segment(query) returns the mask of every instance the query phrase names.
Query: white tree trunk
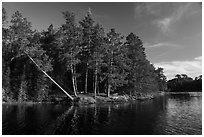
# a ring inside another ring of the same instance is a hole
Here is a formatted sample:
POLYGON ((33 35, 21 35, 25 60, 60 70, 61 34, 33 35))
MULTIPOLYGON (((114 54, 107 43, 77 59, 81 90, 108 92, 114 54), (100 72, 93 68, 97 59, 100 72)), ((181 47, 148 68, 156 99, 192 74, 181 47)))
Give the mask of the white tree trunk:
POLYGON ((49 76, 46 72, 41 69, 38 65, 32 58, 33 57, 31 57, 27 54, 26 54, 29 58, 41 71, 54 83, 68 96, 71 100, 74 100, 74 98, 65 91, 62 87, 49 76))
POLYGON ((72 82, 75 96, 77 96, 75 84, 75 79, 74 76, 75 78, 74 74, 75 76, 74 72, 73 65, 71 65, 71 69, 72 77, 72 82))

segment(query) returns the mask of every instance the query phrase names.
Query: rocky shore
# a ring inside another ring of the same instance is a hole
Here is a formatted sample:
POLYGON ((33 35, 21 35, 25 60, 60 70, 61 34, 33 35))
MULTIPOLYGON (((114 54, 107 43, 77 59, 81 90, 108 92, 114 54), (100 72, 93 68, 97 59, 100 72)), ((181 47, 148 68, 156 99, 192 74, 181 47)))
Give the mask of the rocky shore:
MULTIPOLYGON (((126 94, 122 95, 118 95, 117 93, 113 94, 108 97, 107 98, 106 94, 100 94, 95 97, 94 94, 91 93, 87 94, 78 94, 78 96, 74 98, 73 104, 89 104, 106 103, 123 103, 125 102, 137 100, 142 101, 154 99, 154 98, 159 95, 163 95, 166 93, 162 92, 157 92, 155 93, 145 93, 147 94, 141 93, 136 94, 138 95, 131 96, 126 94)), ((17 102, 13 101, 5 102, 3 100, 3 103, 31 103, 29 104, 38 103, 57 103, 61 104, 62 103, 72 103, 72 101, 65 96, 61 97, 52 97, 50 101, 48 102, 17 102)))
POLYGON ((121 103, 135 100, 139 100, 141 101, 154 99, 155 95, 153 94, 139 94, 136 96, 122 95, 114 94, 108 97, 106 96, 100 95, 96 96, 96 99, 95 97, 91 95, 79 94, 76 102, 80 104, 87 104, 104 103, 121 103))

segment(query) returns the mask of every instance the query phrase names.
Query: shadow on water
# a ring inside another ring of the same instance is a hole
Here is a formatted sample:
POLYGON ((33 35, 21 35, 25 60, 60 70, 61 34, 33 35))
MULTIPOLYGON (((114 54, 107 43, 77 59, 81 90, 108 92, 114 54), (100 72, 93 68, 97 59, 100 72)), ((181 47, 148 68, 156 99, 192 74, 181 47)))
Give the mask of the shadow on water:
POLYGON ((97 134, 101 135, 110 134, 108 135, 117 134, 152 134, 153 130, 154 124, 157 120, 157 116, 160 111, 166 109, 166 102, 164 98, 159 98, 155 101, 136 102, 121 104, 103 104, 76 106, 71 106, 69 109, 56 119, 56 121, 51 125, 49 131, 45 134, 86 134, 84 135, 93 134, 97 134))
POLYGON ((144 101, 135 101, 127 103, 115 104, 103 104, 85 105, 75 106, 63 105, 45 104, 23 105, 9 105, 3 104, 3 113, 2 130, 3 134, 46 134, 67 135, 71 134, 86 135, 135 135, 178 134, 201 134, 202 128, 202 122, 201 97, 191 97, 185 96, 183 97, 167 95, 165 96, 160 96, 152 100, 144 101))
POLYGON ((66 107, 60 105, 46 104, 28 104, 24 103, 26 104, 3 104, 2 107, 2 134, 15 135, 22 134, 29 135, 33 134, 34 135, 38 134, 43 134, 46 127, 48 125, 53 122, 53 119, 55 119, 60 115, 66 110, 66 107))

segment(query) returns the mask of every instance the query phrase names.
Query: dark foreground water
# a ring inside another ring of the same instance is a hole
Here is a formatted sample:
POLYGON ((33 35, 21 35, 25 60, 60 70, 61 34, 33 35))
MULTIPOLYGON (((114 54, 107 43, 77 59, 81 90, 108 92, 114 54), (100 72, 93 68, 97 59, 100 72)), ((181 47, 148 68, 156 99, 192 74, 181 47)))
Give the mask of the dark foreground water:
POLYGON ((148 135, 153 134, 175 134, 173 135, 182 134, 202 134, 202 97, 191 97, 187 95, 164 95, 148 101, 136 101, 131 103, 98 105, 71 106, 65 105, 43 104, 25 104, 15 105, 3 104, 2 108, 3 112, 2 125, 2 134, 36 134, 40 135, 43 134, 95 134, 95 135, 102 134, 102 135, 109 134, 144 134, 148 135))

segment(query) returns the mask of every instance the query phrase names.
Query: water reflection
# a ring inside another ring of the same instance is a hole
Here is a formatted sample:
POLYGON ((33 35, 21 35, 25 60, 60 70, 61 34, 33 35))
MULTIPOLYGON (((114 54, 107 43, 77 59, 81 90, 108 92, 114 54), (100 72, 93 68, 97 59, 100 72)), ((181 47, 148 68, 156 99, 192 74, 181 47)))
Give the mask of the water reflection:
POLYGON ((92 134, 101 134, 105 135, 118 134, 122 135, 127 134, 197 134, 201 134, 202 128, 202 121, 201 117, 202 113, 201 106, 201 97, 178 97, 172 96, 166 95, 168 96, 161 96, 153 100, 145 101, 136 101, 128 103, 121 104, 85 105, 76 106, 60 105, 49 104, 17 105, 9 105, 3 104, 3 114, 2 128, 3 134, 76 134, 80 135, 81 134, 85 135, 92 134))

